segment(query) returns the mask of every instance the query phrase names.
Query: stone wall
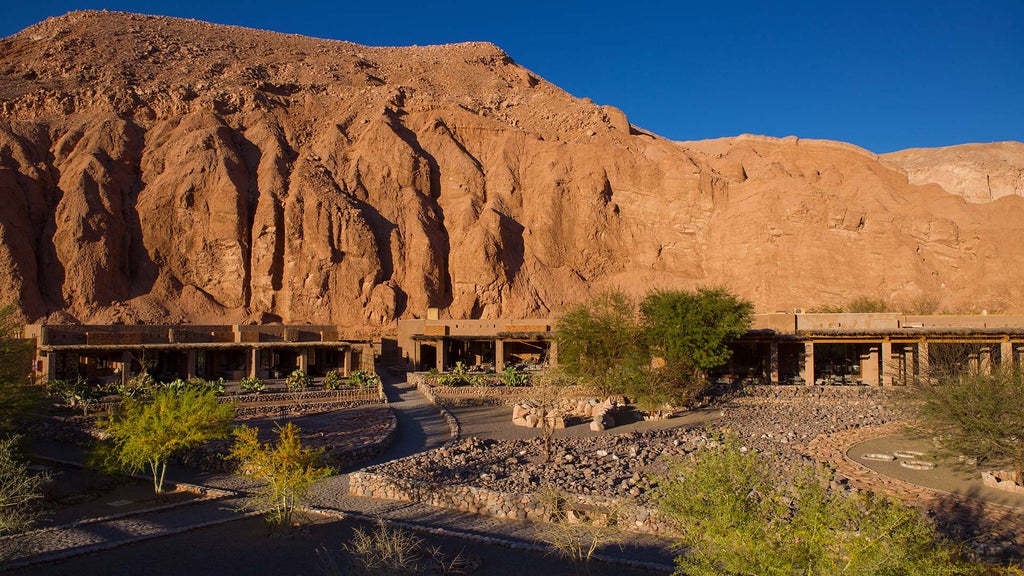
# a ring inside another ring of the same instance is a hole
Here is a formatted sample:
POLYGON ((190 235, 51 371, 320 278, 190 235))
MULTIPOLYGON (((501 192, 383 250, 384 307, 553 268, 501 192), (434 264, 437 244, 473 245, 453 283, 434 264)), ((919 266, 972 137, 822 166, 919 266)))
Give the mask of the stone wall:
MULTIPOLYGON (((535 494, 502 492, 478 486, 464 485, 438 485, 412 480, 399 480, 385 475, 361 471, 350 474, 350 494, 381 499, 424 503, 436 507, 500 518, 542 522, 548 521, 553 511, 548 503, 535 494)), ((627 503, 620 499, 613 499, 574 494, 567 495, 570 501, 569 507, 581 510, 595 509, 616 510, 619 524, 625 530, 642 533, 671 536, 673 532, 665 518, 659 511, 627 503)))

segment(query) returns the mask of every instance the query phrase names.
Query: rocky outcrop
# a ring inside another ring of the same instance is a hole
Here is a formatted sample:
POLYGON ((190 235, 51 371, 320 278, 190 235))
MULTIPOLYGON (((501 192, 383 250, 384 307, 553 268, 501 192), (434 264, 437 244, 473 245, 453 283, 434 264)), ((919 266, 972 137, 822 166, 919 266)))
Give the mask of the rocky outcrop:
POLYGON ((972 144, 930 149, 910 149, 882 155, 883 159, 897 166, 906 172, 911 183, 919 185, 937 184, 950 193, 960 195, 971 202, 990 202, 1006 196, 1024 196, 1024 143, 1010 141, 987 144, 972 144))
POLYGON ((900 304, 928 295, 950 309, 1017 310, 1024 259, 1019 230, 1024 200, 1016 196, 985 204, 968 203, 938 186, 914 186, 902 169, 864 150, 838 143, 752 137, 693 143, 674 143, 634 128, 620 111, 571 96, 515 63, 495 45, 476 43, 415 48, 376 48, 177 19, 104 12, 81 12, 51 19, 0 41, 0 199, 0 301, 18 301, 27 317, 94 322, 311 322, 376 327, 438 307, 451 317, 543 317, 610 285, 642 293, 651 288, 724 285, 766 311, 835 303, 863 294, 900 304))

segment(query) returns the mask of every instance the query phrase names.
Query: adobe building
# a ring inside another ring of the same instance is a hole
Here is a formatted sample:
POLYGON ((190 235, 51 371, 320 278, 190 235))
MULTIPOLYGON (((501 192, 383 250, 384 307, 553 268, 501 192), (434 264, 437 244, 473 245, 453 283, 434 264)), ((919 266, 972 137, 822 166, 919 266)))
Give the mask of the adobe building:
POLYGON ((337 326, 241 325, 36 325, 25 326, 24 336, 36 341, 35 374, 44 381, 80 375, 95 383, 107 383, 139 373, 144 363, 157 380, 196 378, 238 380, 247 375, 263 379, 284 377, 296 369, 301 369, 313 377, 323 376, 334 369, 347 378, 353 370, 373 371, 375 351, 380 350, 380 343, 363 338, 347 338, 337 326))
MULTIPOLYGON (((933 363, 969 364, 980 367, 1002 362, 1020 362, 1024 346, 1024 316, 986 315, 961 316, 947 315, 911 315, 896 313, 852 314, 811 314, 797 313, 753 314, 751 330, 730 345, 734 357, 710 376, 726 380, 784 384, 858 384, 875 386, 909 384, 927 376, 933 363)), ((424 319, 400 321, 397 346, 409 369, 449 371, 458 363, 488 371, 500 371, 507 365, 518 365, 528 369, 557 361, 553 320, 461 320, 439 319, 435 309, 424 319)))

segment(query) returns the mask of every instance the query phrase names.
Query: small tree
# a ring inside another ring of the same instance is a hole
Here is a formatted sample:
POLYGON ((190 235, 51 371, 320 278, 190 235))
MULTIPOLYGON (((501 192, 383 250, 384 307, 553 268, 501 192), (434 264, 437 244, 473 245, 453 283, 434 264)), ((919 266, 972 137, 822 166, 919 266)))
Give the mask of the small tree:
POLYGON ((38 388, 33 385, 31 377, 31 364, 33 353, 31 342, 21 338, 22 324, 18 316, 18 309, 12 305, 0 307, 0 431, 12 429, 16 418, 24 416, 36 403, 39 398, 38 388))
POLYGON ((700 288, 696 292, 678 291, 657 291, 647 295, 640 305, 644 328, 643 332, 646 343, 652 353, 664 359, 667 368, 680 373, 692 380, 703 380, 707 370, 725 364, 732 356, 727 343, 742 336, 750 328, 752 304, 721 289, 700 288))
POLYGON ((290 422, 276 428, 277 444, 260 443, 257 428, 246 426, 238 427, 233 433, 235 440, 229 457, 239 463, 240 472, 265 484, 249 502, 251 507, 268 509, 268 521, 279 526, 289 526, 296 506, 307 493, 313 483, 333 473, 332 469, 321 463, 322 451, 303 448, 299 436, 299 428, 290 422))
POLYGON ((555 326, 555 338, 558 348, 559 367, 567 376, 584 381, 597 387, 601 393, 615 390, 616 374, 625 366, 634 366, 650 360, 644 358, 645 352, 641 345, 641 334, 635 302, 622 292, 611 291, 600 294, 590 301, 573 307, 558 320, 555 326))
POLYGON ((828 476, 819 470, 805 465, 786 472, 772 469, 755 451, 743 451, 736 436, 729 436, 674 465, 663 485, 664 494, 659 502, 680 533, 687 552, 677 559, 678 574, 701 575, 738 574, 870 575, 907 574, 973 574, 981 570, 962 561, 956 550, 939 538, 932 527, 915 510, 870 493, 850 494, 828 490, 828 476))
POLYGON ((100 424, 108 438, 96 449, 95 458, 100 464, 109 469, 136 472, 146 469, 152 474, 155 493, 162 493, 165 472, 169 458, 173 455, 213 439, 226 437, 234 411, 233 405, 219 403, 213 391, 187 387, 180 390, 162 388, 155 391, 151 402, 142 402, 135 399, 127 399, 118 410, 100 424))
POLYGON ((23 459, 19 457, 17 444, 20 437, 15 436, 0 439, 0 536, 24 530, 31 526, 36 516, 35 503, 42 498, 40 487, 47 477, 30 473, 23 459))
POLYGON ((989 368, 983 367, 967 368, 959 373, 942 373, 938 379, 925 378, 918 388, 921 402, 919 411, 923 427, 935 435, 948 450, 976 458, 979 463, 1011 466, 1015 472, 1016 483, 1024 485, 1024 371, 1018 366, 1001 364, 989 368))

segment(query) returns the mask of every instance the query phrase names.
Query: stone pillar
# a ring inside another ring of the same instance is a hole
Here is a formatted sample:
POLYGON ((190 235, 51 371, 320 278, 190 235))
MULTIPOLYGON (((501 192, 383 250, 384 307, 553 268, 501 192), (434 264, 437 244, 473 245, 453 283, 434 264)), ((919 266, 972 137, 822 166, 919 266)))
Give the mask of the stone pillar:
POLYGON ((549 340, 548 357, 548 365, 552 366, 557 365, 558 359, 558 348, 557 341, 553 340, 549 340))
POLYGON ((297 369, 301 370, 304 373, 308 373, 308 354, 309 350, 306 348, 302 348, 304 349, 299 349, 297 356, 297 369))
POLYGON ((194 349, 189 349, 187 352, 186 368, 187 378, 192 378, 198 375, 196 373, 197 357, 197 351, 194 349))
POLYGON ((343 352, 343 357, 342 376, 346 378, 350 377, 352 366, 352 351, 351 347, 346 347, 343 352))
POLYGON ((992 367, 992 350, 990 345, 982 345, 979 350, 979 365, 978 367, 981 372, 986 374, 991 373, 992 367))
POLYGON ((915 365, 916 347, 909 344, 903 344, 903 362, 901 378, 903 384, 906 385, 910 384, 916 381, 915 365))
POLYGON ((41 377, 44 382, 48 381, 56 376, 57 352, 53 351, 49 351, 40 359, 42 363, 41 377))
POLYGON ((871 386, 877 386, 880 384, 879 363, 879 347, 876 345, 870 345, 866 353, 861 355, 861 377, 864 383, 871 386))
POLYGON ((771 384, 779 384, 780 379, 779 358, 779 344, 776 342, 771 342, 769 346, 769 357, 768 361, 769 367, 769 376, 771 384))
POLYGON ((130 372, 131 370, 132 360, 131 353, 126 350, 122 352, 121 359, 121 375, 122 385, 126 385, 131 376, 130 372))
POLYGON ((880 385, 885 386, 892 384, 895 375, 894 364, 892 354, 892 343, 886 340, 882 342, 880 346, 881 374, 880 385))
POLYGON ((436 368, 438 373, 443 373, 448 362, 448 352, 446 344, 443 338, 438 340, 436 358, 436 368))
POLYGON ((495 340, 495 371, 500 374, 505 368, 504 342, 501 338, 495 340))
POLYGON ((1005 366, 1015 365, 1017 363, 1014 354, 1014 347, 1013 343, 1007 340, 1000 343, 1000 363, 1005 366))
POLYGON ((255 348, 251 348, 249 351, 250 356, 249 371, 249 377, 255 378, 259 378, 259 374, 260 354, 259 349, 255 348))
POLYGON ((928 342, 924 341, 918 343, 918 349, 917 353, 918 367, 917 376, 919 382, 926 382, 930 380, 929 347, 928 342))
POLYGON ((801 375, 806 385, 813 385, 815 382, 814 357, 814 346, 813 342, 806 342, 804 345, 804 357, 803 368, 801 375))

